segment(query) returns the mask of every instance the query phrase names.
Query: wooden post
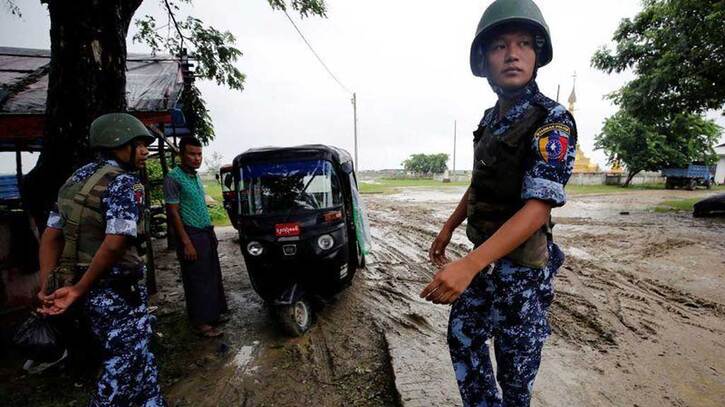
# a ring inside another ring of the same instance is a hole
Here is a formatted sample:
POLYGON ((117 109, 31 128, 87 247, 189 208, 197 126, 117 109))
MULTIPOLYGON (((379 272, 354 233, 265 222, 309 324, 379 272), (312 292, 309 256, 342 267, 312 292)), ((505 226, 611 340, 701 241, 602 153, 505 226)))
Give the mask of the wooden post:
MULTIPOLYGON (((175 231, 170 219, 167 214, 166 218, 167 236, 167 250, 176 250, 176 242, 175 231)), ((176 139, 175 125, 172 123, 171 127, 172 131, 173 141, 174 145, 178 146, 176 139)), ((171 154, 170 158, 172 166, 175 166, 175 152, 173 148, 170 148, 171 154)), ((164 175, 166 176, 166 172, 164 175)))
POLYGON ((146 254, 145 252, 147 266, 146 275, 146 282, 149 295, 157 293, 157 289, 155 267, 155 261, 152 242, 152 238, 150 228, 151 215, 150 208, 150 186, 147 169, 143 168, 140 173, 142 181, 144 185, 144 195, 145 202, 143 210, 144 212, 145 231, 144 242, 146 246, 146 254))

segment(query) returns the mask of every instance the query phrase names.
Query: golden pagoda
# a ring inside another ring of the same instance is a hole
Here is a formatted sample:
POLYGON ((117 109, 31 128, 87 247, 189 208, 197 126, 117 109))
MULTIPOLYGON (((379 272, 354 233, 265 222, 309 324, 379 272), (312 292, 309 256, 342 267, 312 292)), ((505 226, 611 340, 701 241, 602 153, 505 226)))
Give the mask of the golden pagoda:
MULTIPOLYGON (((592 163, 590 159, 586 157, 577 139, 576 151, 576 155, 575 159, 573 173, 587 173, 598 172, 600 171, 599 167, 596 163, 592 163)), ((575 88, 576 80, 576 73, 573 74, 574 82, 573 86, 572 91, 568 99, 568 108, 569 112, 573 115, 574 111, 574 107, 576 100, 575 88)))

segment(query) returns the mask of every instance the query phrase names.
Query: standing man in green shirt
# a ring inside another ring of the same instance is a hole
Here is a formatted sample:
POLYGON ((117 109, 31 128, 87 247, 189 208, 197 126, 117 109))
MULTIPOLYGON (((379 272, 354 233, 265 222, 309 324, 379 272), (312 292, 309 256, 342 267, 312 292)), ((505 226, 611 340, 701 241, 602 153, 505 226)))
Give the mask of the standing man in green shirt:
POLYGON ((188 314, 192 324, 199 334, 209 337, 219 336, 223 332, 216 327, 223 319, 222 313, 227 312, 227 305, 222 283, 221 269, 217 249, 218 243, 206 205, 204 188, 197 172, 202 162, 202 147, 199 140, 188 135, 179 141, 181 164, 169 172, 164 181, 164 191, 167 213, 177 239, 177 254, 181 264, 181 271, 188 314))

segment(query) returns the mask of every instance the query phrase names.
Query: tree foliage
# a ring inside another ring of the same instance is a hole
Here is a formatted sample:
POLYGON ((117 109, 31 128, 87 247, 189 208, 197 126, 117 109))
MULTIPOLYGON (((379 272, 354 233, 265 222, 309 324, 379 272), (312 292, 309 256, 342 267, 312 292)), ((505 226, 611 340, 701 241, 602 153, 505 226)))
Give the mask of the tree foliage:
POLYGON ((593 66, 608 73, 619 72, 629 69, 634 71, 636 78, 611 95, 614 101, 636 117, 641 118, 677 115, 685 112, 698 113, 713 109, 720 110, 725 102, 725 76, 722 71, 725 64, 725 30, 722 25, 725 20, 725 3, 721 0, 644 0, 642 11, 632 19, 623 19, 613 37, 616 47, 614 51, 604 47, 595 53, 592 60, 593 66))
POLYGON ((204 162, 207 168, 207 172, 212 175, 218 175, 220 170, 222 166, 223 155, 220 153, 215 151, 208 155, 204 158, 204 162))
POLYGON ((709 165, 716 161, 716 156, 712 146, 716 143, 722 129, 712 121, 695 114, 679 114, 665 122, 655 123, 644 123, 626 112, 622 110, 606 120, 601 134, 596 137, 595 148, 605 150, 610 163, 621 162, 626 165, 628 172, 626 186, 639 171, 655 171, 670 167, 685 167, 693 161, 701 161, 709 165))
POLYGON ((295 10, 299 12, 302 17, 307 17, 311 15, 317 15, 322 17, 326 17, 326 5, 324 0, 294 0, 287 2, 284 0, 268 0, 268 2, 273 9, 278 9, 286 11, 290 6, 295 10))
POLYGON ((626 165, 628 172, 627 185, 634 175, 643 170, 655 171, 668 167, 683 167, 694 161, 712 162, 714 158, 713 146, 718 140, 721 130, 713 121, 701 116, 709 109, 721 110, 725 102, 725 75, 721 74, 725 62, 725 32, 722 23, 725 18, 725 2, 716 0, 643 0, 643 10, 632 19, 623 19, 613 36, 617 48, 613 51, 603 46, 592 58, 592 66, 609 73, 620 73, 631 68, 636 78, 609 96, 619 107, 620 111, 606 120, 601 133, 596 138, 595 147, 606 152, 611 163, 617 161, 626 165))
MULTIPOLYGON (((154 53, 166 52, 172 55, 184 55, 188 53, 196 64, 193 76, 203 79, 213 80, 218 84, 241 92, 244 88, 245 75, 234 65, 242 53, 236 46, 236 38, 228 31, 223 31, 205 24, 202 20, 193 16, 181 17, 183 5, 191 5, 192 0, 159 0, 160 5, 167 13, 167 23, 160 26, 152 15, 146 15, 134 21, 138 30, 132 41, 146 44, 154 53)), ((214 137, 213 123, 203 100, 197 87, 193 85, 187 88, 182 98, 183 109, 190 129, 204 144, 208 144, 214 137)), ((294 0, 287 2, 280 0, 267 0, 272 8, 286 11, 290 7, 299 12, 301 16, 306 17, 311 15, 326 16, 326 7, 323 0, 294 0)))
POLYGON ((408 171, 420 174, 439 174, 444 172, 447 168, 448 154, 442 153, 438 154, 413 154, 401 164, 407 172, 408 171))
MULTIPOLYGON (((75 168, 87 162, 92 156, 88 143, 88 130, 91 122, 101 114, 126 110, 126 78, 127 34, 135 13, 143 0, 84 0, 62 1, 41 0, 49 9, 51 54, 43 149, 36 165, 24 178, 22 191, 24 203, 39 225, 44 225, 48 212, 56 200, 58 189, 75 168)), ((140 33, 136 40, 146 43, 155 52, 160 51, 176 56, 186 49, 196 62, 194 75, 202 79, 209 79, 235 90, 243 90, 244 76, 234 65, 241 52, 236 48, 235 39, 230 33, 207 25, 193 16, 183 16, 182 5, 191 5, 191 0, 155 0, 167 11, 168 25, 159 27, 153 19, 142 17, 137 24, 140 33), (167 37, 158 33, 168 27, 167 37)), ((211 119, 197 88, 192 86, 186 88, 181 100, 189 128, 206 143, 214 137, 211 119)), ((311 15, 325 16, 325 2, 318 0, 268 1, 273 8, 286 10, 290 8, 299 12, 303 17, 311 15)), ((15 0, 0 0, 9 14, 21 15, 15 0)))

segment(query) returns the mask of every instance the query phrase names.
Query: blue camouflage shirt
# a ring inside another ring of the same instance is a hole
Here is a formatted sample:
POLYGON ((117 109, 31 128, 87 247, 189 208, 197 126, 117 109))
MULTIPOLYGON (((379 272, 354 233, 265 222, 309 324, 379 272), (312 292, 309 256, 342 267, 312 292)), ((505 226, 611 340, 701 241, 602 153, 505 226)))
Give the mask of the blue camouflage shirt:
MULTIPOLYGON (((131 173, 122 173, 115 177, 108 186, 102 197, 102 206, 106 222, 106 234, 123 235, 133 237, 137 236, 137 224, 143 211, 144 199, 144 193, 143 186, 137 176, 131 173)), ((113 160, 100 160, 86 165, 76 170, 69 180, 73 182, 82 182, 94 174, 98 169, 107 164, 119 167, 118 163, 113 160)), ((65 224, 65 219, 60 215, 57 206, 50 212, 46 227, 58 229, 62 229, 65 224)), ((114 266, 114 271, 118 271, 114 266)))
POLYGON ((564 205, 566 201, 565 186, 571 176, 576 155, 576 126, 573 116, 561 105, 540 93, 536 81, 531 81, 527 86, 519 91, 514 104, 501 119, 498 119, 499 111, 499 104, 486 112, 480 123, 484 127, 490 127, 494 135, 503 135, 511 125, 521 119, 532 104, 539 105, 549 112, 534 134, 531 141, 530 152, 526 161, 521 193, 522 200, 537 199, 549 202, 554 208, 564 205))

